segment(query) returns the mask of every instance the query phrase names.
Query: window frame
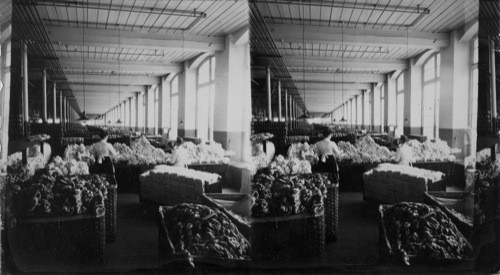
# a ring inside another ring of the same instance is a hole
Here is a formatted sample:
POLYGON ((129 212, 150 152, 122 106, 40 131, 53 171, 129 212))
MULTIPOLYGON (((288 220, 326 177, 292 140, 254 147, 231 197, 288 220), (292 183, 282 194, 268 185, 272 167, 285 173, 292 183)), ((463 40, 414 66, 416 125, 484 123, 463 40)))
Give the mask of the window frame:
POLYGON ((429 138, 435 139, 439 139, 439 115, 440 93, 440 52, 435 52, 430 56, 426 59, 422 66, 422 82, 421 105, 421 111, 422 131, 422 135, 425 127, 424 125, 425 105, 425 86, 434 84, 435 91, 434 92, 434 116, 433 135, 429 138), (428 80, 425 80, 425 67, 432 59, 434 62, 434 77, 428 80))
POLYGON ((198 104, 202 104, 199 101, 200 97, 199 94, 201 89, 208 88, 209 97, 208 112, 208 119, 207 132, 206 134, 207 140, 214 140, 214 111, 215 89, 215 65, 216 63, 215 56, 208 56, 208 57, 200 63, 196 70, 196 114, 195 118, 196 124, 196 136, 200 138, 199 126, 201 122, 199 119, 199 115, 198 111, 200 110, 198 104), (200 71, 208 62, 208 81, 200 84, 200 71))

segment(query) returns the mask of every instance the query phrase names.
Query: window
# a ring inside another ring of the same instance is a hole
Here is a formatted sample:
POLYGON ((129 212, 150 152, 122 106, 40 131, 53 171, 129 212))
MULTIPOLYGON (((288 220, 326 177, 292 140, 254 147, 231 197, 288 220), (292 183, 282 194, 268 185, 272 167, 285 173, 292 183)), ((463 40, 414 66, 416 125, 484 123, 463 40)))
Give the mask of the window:
POLYGON ((215 57, 209 57, 202 63, 198 69, 197 76, 197 106, 196 123, 197 137, 206 140, 213 140, 213 122, 214 112, 213 108, 214 104, 215 84, 215 57))
POLYGON ((178 128, 178 99, 179 83, 178 76, 175 76, 170 83, 171 87, 170 117, 170 121, 171 129, 169 135, 170 138, 173 139, 177 138, 178 128))
POLYGON ((439 80, 440 72, 440 54, 438 53, 429 58, 424 64, 423 71, 423 84, 422 107, 422 119, 423 135, 432 138, 438 138, 439 134, 439 116, 440 84, 439 80))
POLYGON ((404 81, 405 74, 403 71, 398 77, 396 81, 396 131, 394 135, 399 136, 403 135, 404 125, 404 99, 405 93, 404 95, 405 90, 404 81))
POLYGON ((385 86, 383 83, 380 87, 380 119, 381 131, 384 132, 385 120, 385 86))

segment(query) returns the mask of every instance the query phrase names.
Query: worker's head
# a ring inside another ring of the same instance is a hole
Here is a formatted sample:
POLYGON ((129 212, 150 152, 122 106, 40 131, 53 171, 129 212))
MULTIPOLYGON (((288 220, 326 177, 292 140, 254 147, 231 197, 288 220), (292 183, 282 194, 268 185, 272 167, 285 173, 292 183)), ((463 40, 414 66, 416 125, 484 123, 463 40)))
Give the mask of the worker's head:
POLYGON ((173 149, 175 148, 176 142, 174 141, 169 141, 167 144, 168 148, 173 149))
POLYGON ((175 144, 177 146, 179 146, 183 144, 184 142, 184 141, 181 137, 177 137, 175 144))
POLYGON ((107 131, 103 130, 102 129, 99 133, 99 136, 101 140, 103 140, 107 141, 108 137, 109 137, 109 133, 107 131))
POLYGON ((400 139, 399 140, 399 144, 401 145, 405 144, 408 140, 408 139, 405 135, 401 135, 400 139))
POLYGON ((323 137, 329 139, 331 139, 333 135, 333 133, 332 129, 328 128, 326 128, 323 132, 323 137))

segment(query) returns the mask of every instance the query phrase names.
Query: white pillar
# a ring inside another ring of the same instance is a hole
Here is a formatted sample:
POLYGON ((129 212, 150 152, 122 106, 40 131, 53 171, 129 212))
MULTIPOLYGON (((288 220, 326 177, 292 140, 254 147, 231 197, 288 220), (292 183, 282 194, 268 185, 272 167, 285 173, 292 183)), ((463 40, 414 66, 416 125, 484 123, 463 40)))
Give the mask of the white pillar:
POLYGON ((282 81, 278 80, 278 121, 282 122, 282 101, 281 86, 281 82, 282 81))
POLYGON ((163 121, 164 105, 163 107, 164 100, 163 98, 166 91, 166 86, 167 84, 164 77, 160 77, 160 84, 158 88, 158 106, 157 121, 157 125, 158 133, 163 127, 163 121))
POLYGON ((146 92, 144 98, 145 105, 144 112, 144 131, 146 134, 148 126, 149 122, 148 113, 150 108, 149 104, 149 100, 151 88, 151 86, 147 86, 149 87, 146 90, 146 92))
POLYGON ((490 73, 491 77, 490 78, 490 83, 491 89, 490 87, 492 97, 491 101, 492 105, 491 107, 492 113, 492 119, 491 119, 493 126, 492 128, 494 133, 498 132, 497 131, 497 104, 496 83, 497 79, 496 74, 495 51, 495 42, 493 39, 489 39, 489 55, 490 73))
POLYGON ((266 78, 267 96, 268 115, 269 122, 270 121, 272 121, 272 115, 271 96, 271 74, 270 69, 268 66, 266 69, 266 78))
POLYGON ((289 121, 288 112, 288 92, 289 91, 285 90, 285 122, 288 122, 289 121))
POLYGON ((43 107, 42 118, 45 123, 47 120, 47 80, 46 69, 43 69, 42 72, 42 101, 43 107))
POLYGON ((136 93, 135 96, 135 125, 136 131, 139 127, 139 108, 139 97, 140 93, 136 93))
POLYGON ((224 148, 236 152, 232 160, 239 162, 251 162, 250 128, 251 122, 251 103, 250 54, 250 45, 248 41, 243 42, 232 35, 225 36, 225 48, 223 51, 216 53, 215 76, 216 80, 215 87, 215 93, 214 112, 214 133, 213 137, 215 141, 221 143, 224 148))
POLYGON ((62 126, 63 122, 63 107, 62 109, 63 103, 63 95, 61 90, 59 93, 59 113, 60 123, 62 126))
POLYGON ((23 84, 23 114, 24 122, 27 123, 29 122, 29 108, 28 104, 29 100, 28 87, 28 60, 27 49, 27 45, 23 40, 22 45, 22 52, 23 84))
POLYGON ((56 119, 57 113, 57 104, 56 106, 57 100, 57 85, 55 81, 53 84, 53 122, 54 124, 56 119))

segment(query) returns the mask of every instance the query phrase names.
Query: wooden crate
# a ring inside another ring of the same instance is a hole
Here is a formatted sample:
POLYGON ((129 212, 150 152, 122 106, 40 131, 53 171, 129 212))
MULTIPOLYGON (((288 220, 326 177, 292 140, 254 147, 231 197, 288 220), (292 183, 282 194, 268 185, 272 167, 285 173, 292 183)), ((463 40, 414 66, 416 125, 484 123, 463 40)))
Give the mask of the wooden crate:
POLYGON ((315 214, 304 213, 290 216, 278 217, 252 218, 251 223, 252 237, 251 241, 252 249, 251 257, 253 261, 267 261, 286 262, 300 260, 320 260, 324 257, 325 251, 325 226, 324 209, 321 205, 317 210, 315 214))
POLYGON ((454 223, 463 235, 470 240, 475 230, 473 219, 469 222, 462 220, 456 212, 455 214, 451 209, 459 213, 464 214, 468 214, 473 217, 474 215, 474 197, 472 193, 468 192, 450 192, 434 191, 430 191, 425 193, 424 202, 430 205, 437 207, 443 211, 454 223))
MULTIPOLYGON (((170 208, 170 206, 160 206, 159 211, 160 216, 159 223, 158 239, 159 255, 163 265, 171 264, 177 262, 188 262, 193 268, 197 265, 203 264, 216 265, 224 267, 229 267, 233 268, 238 267, 247 267, 251 266, 251 259, 227 259, 198 255, 193 255, 189 256, 178 252, 174 247, 172 238, 171 238, 167 229, 167 225, 163 215, 164 215, 164 211, 170 208)), ((248 224, 242 222, 232 214, 223 208, 219 206, 208 197, 204 195, 200 200, 202 204, 218 209, 225 214, 226 214, 231 221, 238 229, 245 238, 250 239, 250 228, 248 224)))
POLYGON ((87 262, 95 262, 102 263, 104 259, 106 236, 105 214, 103 208, 102 212, 96 215, 81 215, 66 217, 36 218, 17 220, 14 219, 9 222, 7 228, 7 233, 9 244, 16 266, 20 267, 37 265, 46 266, 87 262))

